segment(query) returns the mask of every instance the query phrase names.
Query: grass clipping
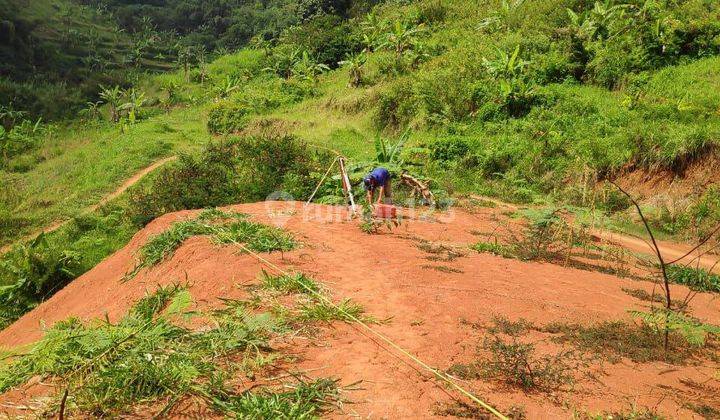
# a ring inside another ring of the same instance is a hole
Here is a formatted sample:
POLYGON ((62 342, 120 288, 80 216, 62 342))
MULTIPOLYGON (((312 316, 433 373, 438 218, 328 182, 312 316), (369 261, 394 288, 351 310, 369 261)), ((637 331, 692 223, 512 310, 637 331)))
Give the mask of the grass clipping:
MULTIPOLYGON (((101 320, 86 325, 74 318, 58 323, 27 353, 13 358, 0 367, 0 393, 25 382, 34 376, 57 378, 60 382, 59 390, 69 389, 66 411, 70 414, 103 417, 127 413, 144 406, 150 406, 160 416, 169 414, 176 405, 187 400, 199 400, 212 411, 223 415, 240 418, 274 418, 277 413, 292 414, 291 418, 313 418, 324 412, 330 402, 337 398, 339 391, 335 380, 321 379, 286 386, 280 392, 264 386, 255 392, 238 392, 231 382, 238 370, 257 368, 272 359, 268 342, 273 334, 282 330, 282 322, 267 313, 253 314, 243 305, 229 305, 208 315, 208 324, 212 327, 194 331, 183 326, 185 318, 192 315, 187 309, 193 303, 189 291, 183 287, 169 286, 143 298, 116 324, 101 320)), ((46 410, 49 415, 58 412, 61 396, 57 394, 46 410)))
POLYGON ((174 223, 169 229, 153 237, 138 250, 138 262, 135 268, 125 276, 126 280, 133 278, 142 269, 154 266, 171 257, 178 248, 190 237, 203 235, 209 236, 214 243, 221 244, 241 243, 251 250, 257 252, 290 251, 296 247, 297 243, 291 234, 281 229, 247 220, 247 215, 239 213, 227 213, 214 209, 203 211, 196 219, 178 222, 174 223))

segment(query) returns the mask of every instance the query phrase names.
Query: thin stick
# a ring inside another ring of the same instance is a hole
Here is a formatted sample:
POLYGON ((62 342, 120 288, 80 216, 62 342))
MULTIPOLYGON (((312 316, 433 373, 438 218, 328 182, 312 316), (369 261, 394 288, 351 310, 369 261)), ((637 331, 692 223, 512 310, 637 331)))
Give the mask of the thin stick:
POLYGON ((323 176, 313 192, 310 197, 305 204, 306 206, 309 205, 312 201, 315 195, 318 191, 331 171, 335 163, 338 159, 338 157, 335 157, 335 158, 331 163, 326 172, 323 176))
POLYGON ((649 225, 637 201, 627 192, 618 185, 613 180, 608 181, 629 198, 635 207, 651 239, 654 250, 658 259, 659 260, 665 288, 666 306, 667 311, 666 316, 664 344, 664 349, 667 354, 669 339, 669 332, 668 317, 671 310, 671 298, 669 281, 666 269, 666 264, 662 256, 660 249, 649 225))
POLYGON ((64 420, 65 416, 64 415, 65 413, 66 403, 68 396, 69 392, 69 388, 66 388, 63 394, 63 396, 61 400, 58 419, 60 420, 64 420))

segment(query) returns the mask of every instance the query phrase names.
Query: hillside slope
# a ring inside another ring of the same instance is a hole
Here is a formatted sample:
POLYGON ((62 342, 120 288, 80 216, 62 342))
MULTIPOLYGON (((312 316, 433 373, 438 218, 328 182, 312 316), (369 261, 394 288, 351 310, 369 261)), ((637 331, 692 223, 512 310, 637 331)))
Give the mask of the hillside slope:
POLYGON ((16 111, 21 111, 33 118, 41 117, 45 119, 76 118, 78 113, 87 102, 96 100, 100 85, 127 84, 129 79, 128 75, 136 70, 170 70, 167 48, 138 34, 132 34, 120 29, 111 13, 104 8, 85 6, 71 0, 1 0, 0 6, 0 103, 16 111))

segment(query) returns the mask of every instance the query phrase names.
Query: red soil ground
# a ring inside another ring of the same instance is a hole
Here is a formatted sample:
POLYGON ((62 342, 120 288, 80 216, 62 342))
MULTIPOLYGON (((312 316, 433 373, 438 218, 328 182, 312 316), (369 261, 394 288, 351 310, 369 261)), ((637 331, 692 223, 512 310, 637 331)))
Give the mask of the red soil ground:
MULTIPOLYGON (((416 246, 420 239, 463 248, 478 240, 477 231, 493 231, 502 215, 499 209, 482 208, 472 212, 458 210, 429 217, 410 217, 397 229, 377 235, 365 235, 341 208, 316 205, 305 207, 300 203, 258 203, 228 207, 266 223, 281 223, 305 245, 283 256, 274 252, 267 259, 284 268, 300 270, 315 277, 331 291, 335 299, 352 298, 376 318, 391 318, 391 322, 373 327, 432 366, 442 369, 477 359, 477 349, 488 331, 469 324, 489 325, 493 315, 503 315, 514 321, 522 317, 540 326, 555 321, 588 324, 605 320, 631 319, 628 309, 647 309, 647 304, 626 294, 621 288, 653 290, 653 284, 545 263, 525 262, 472 252, 449 262, 430 261, 429 254, 416 246)), ((74 315, 86 319, 106 316, 116 321, 135 301, 161 284, 190 282, 192 294, 199 307, 219 305, 218 297, 242 297, 247 294, 240 285, 256 282, 262 265, 250 255, 238 253, 234 247, 219 247, 202 237, 190 238, 170 259, 125 283, 120 280, 134 265, 133 253, 152 236, 168 228, 173 222, 192 217, 197 212, 185 211, 162 216, 137 234, 126 247, 100 264, 1 333, 0 346, 13 347, 30 343, 42 336, 42 327, 74 315)), ((596 362, 579 374, 573 390, 549 394, 523 392, 494 381, 457 381, 504 412, 514 405, 523 406, 529 419, 569 418, 576 412, 624 411, 646 406, 672 418, 691 418, 698 415, 682 406, 687 402, 709 400, 684 384, 690 380, 718 390, 718 363, 676 366, 658 362, 639 364, 624 360, 615 364, 596 362)), ((335 417, 354 415, 370 418, 432 418, 438 405, 451 402, 451 391, 435 382, 348 324, 337 323, 325 330, 320 341, 297 340, 293 348, 300 357, 299 367, 314 376, 338 377, 344 385, 363 380, 361 390, 347 392, 350 402, 335 417)), ((705 321, 720 325, 720 303, 708 294, 698 295, 691 304, 692 314, 705 321)), ((36 383, 32 387, 11 391, 0 399, 0 412, 13 404, 30 405, 29 400, 53 390, 36 383)), ((559 349, 540 333, 531 333, 541 354, 559 349)), ((674 287, 680 297, 686 289, 674 287)))

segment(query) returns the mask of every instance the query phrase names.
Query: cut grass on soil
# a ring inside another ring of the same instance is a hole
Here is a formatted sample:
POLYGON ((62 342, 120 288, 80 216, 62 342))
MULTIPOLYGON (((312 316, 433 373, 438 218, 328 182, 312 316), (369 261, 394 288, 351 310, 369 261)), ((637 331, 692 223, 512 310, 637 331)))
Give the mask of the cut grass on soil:
POLYGON ((645 408, 646 409, 633 409, 628 412, 605 412, 597 414, 590 414, 578 415, 574 418, 581 420, 665 420, 665 417, 649 409, 645 408))
POLYGON ((128 274, 128 278, 134 277, 141 269, 154 266, 171 257, 184 241, 191 237, 201 235, 208 235, 216 244, 243 244, 249 249, 256 252, 289 251, 295 248, 297 244, 293 237, 288 233, 281 229, 246 220, 246 215, 235 213, 225 213, 214 210, 206 210, 195 219, 175 223, 167 230, 153 237, 139 249, 139 262, 133 271, 128 274))
MULTIPOLYGON (((492 413, 476 405, 471 405, 464 402, 455 401, 451 403, 439 404, 434 408, 434 414, 440 416, 488 420, 496 418, 492 413)), ((521 406, 513 406, 503 412, 507 418, 514 420, 523 420, 527 418, 525 409, 521 406)))
POLYGON ((437 265, 425 264, 427 265, 422 265, 421 268, 425 269, 429 269, 441 272, 450 274, 451 273, 461 273, 465 272, 463 270, 448 266, 442 265, 437 265))
MULTIPOLYGON (((204 314, 212 328, 193 331, 184 326, 186 317, 193 316, 188 310, 193 298, 185 287, 167 286, 142 299, 116 324, 103 321, 85 323, 73 318, 58 323, 46 332, 46 336, 26 353, 7 360, 0 367, 0 393, 39 375, 61 381, 60 389, 68 388, 67 415, 111 417, 132 413, 140 405, 159 407, 157 414, 161 416, 171 411, 174 405, 183 399, 194 398, 201 400, 216 414, 240 418, 271 418, 279 413, 290 414, 292 418, 312 418, 326 411, 328 403, 337 399, 339 390, 336 380, 326 379, 300 383, 280 391, 275 387, 263 387, 256 391, 238 393, 232 380, 240 369, 261 368, 270 360, 273 352, 268 343, 270 338, 281 331, 280 322, 268 314, 250 314, 243 305, 229 305, 210 314, 204 314)), ((49 413, 56 413, 62 395, 56 394, 47 409, 49 413)))
POLYGON ((273 290, 288 294, 293 294, 297 293, 304 294, 310 294, 319 293, 321 289, 318 283, 313 279, 301 273, 295 273, 287 275, 283 275, 273 276, 263 270, 261 276, 262 287, 266 289, 273 290))
POLYGON ((300 313, 299 318, 304 321, 319 321, 328 322, 336 320, 347 322, 353 322, 357 319, 367 323, 377 323, 378 321, 372 317, 365 315, 365 310, 361 305, 354 302, 350 299, 345 299, 337 304, 331 304, 323 300, 314 299, 308 302, 302 303, 299 309, 300 313))
POLYGON ((273 309, 289 321, 295 320, 302 323, 313 322, 325 322, 340 321, 352 323, 358 320, 368 323, 378 323, 379 321, 373 317, 366 315, 363 306, 347 298, 337 303, 332 303, 331 299, 318 282, 302 273, 272 276, 263 270, 260 276, 260 286, 264 289, 287 294, 302 295, 293 309, 277 305, 273 309))
MULTIPOLYGON (((659 293, 651 294, 643 289, 638 289, 622 288, 622 291, 631 296, 642 301, 661 304, 665 304, 665 297, 659 293)), ((677 300, 672 300, 672 304, 673 308, 683 309, 685 303, 681 301, 677 300)))

